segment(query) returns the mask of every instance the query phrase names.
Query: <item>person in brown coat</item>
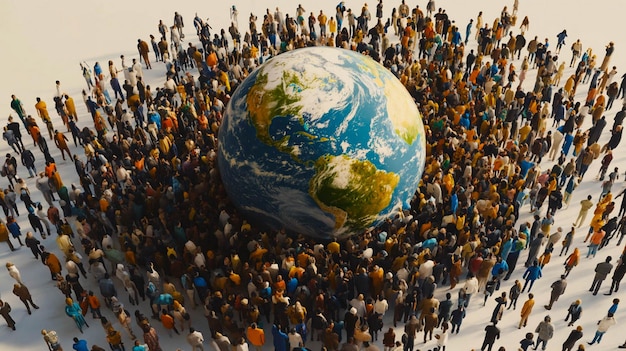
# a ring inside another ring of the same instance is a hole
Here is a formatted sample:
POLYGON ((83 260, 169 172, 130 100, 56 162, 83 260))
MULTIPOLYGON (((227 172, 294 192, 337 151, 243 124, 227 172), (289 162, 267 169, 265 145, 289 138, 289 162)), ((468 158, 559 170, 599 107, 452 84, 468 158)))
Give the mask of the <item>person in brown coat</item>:
POLYGON ((67 144, 68 138, 62 133, 55 129, 54 134, 54 141, 56 145, 59 149, 61 151, 63 160, 65 160, 65 153, 69 154, 70 160, 73 157, 71 153, 67 144))
POLYGON ((141 57, 144 61, 147 67, 147 69, 152 69, 148 55, 149 51, 149 46, 147 42, 140 39, 138 39, 138 43, 137 45, 138 51, 141 57))
POLYGON ((13 244, 10 239, 9 232, 5 224, 4 223, 0 223, 0 242, 7 242, 8 245, 11 251, 15 251, 16 250, 13 244))
POLYGON ((330 351, 334 351, 338 350, 339 346, 339 338, 338 334, 333 331, 334 324, 331 322, 327 328, 325 330, 323 336, 323 343, 327 350, 330 351))
POLYGON ((433 331, 438 324, 438 316, 435 311, 437 310, 435 308, 431 308, 429 312, 425 314, 422 315, 422 322, 424 326, 424 343, 428 342, 427 341, 427 337, 429 337, 428 341, 429 340, 432 340, 433 336, 433 331))
POLYGON ((24 285, 19 283, 15 283, 13 289, 13 294, 15 295, 23 302, 27 309, 29 315, 31 314, 31 310, 29 304, 35 309, 39 309, 39 307, 32 302, 32 297, 30 293, 28 288, 24 285))
POLYGON ((478 290, 483 291, 493 267, 496 262, 496 260, 491 252, 482 262, 476 276, 478 280, 478 290))
POLYGON ((431 293, 428 297, 421 302, 421 314, 424 315, 430 313, 431 309, 433 309, 438 310, 439 308, 440 303, 438 299, 434 298, 434 297, 431 293))
POLYGON ((0 299, 0 315, 4 318, 7 323, 7 326, 13 330, 16 330, 15 326, 15 322, 13 318, 10 315, 11 310, 11 306, 6 302, 1 301, 0 299))
POLYGON ((60 261, 57 256, 53 253, 49 252, 44 249, 43 252, 45 259, 44 261, 46 266, 48 266, 49 269, 51 274, 52 280, 56 280, 57 278, 57 274, 60 274, 61 272, 62 267, 60 261))
POLYGON ((383 339, 384 351, 389 351, 393 348, 395 347, 395 333, 393 328, 389 328, 388 332, 384 333, 383 339))

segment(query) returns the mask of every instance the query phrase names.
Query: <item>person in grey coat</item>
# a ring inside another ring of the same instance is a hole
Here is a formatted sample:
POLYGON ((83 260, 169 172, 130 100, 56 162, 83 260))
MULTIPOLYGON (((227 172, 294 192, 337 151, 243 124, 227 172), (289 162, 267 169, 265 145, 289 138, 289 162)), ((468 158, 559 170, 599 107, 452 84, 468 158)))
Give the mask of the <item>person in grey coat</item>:
POLYGON ((551 310, 553 303, 557 301, 560 296, 564 293, 567 286, 567 283, 565 275, 561 275, 560 279, 552 283, 551 288, 552 288, 551 293, 550 301, 549 304, 544 306, 547 310, 551 310))
POLYGON ((543 243, 544 236, 543 233, 539 233, 531 242, 529 246, 529 251, 528 258, 525 265, 526 267, 530 267, 532 265, 533 261, 536 261, 539 252, 543 243))
POLYGON ((594 293, 592 295, 596 295, 602 283, 606 278, 611 271, 613 267, 611 263, 612 257, 607 255, 605 262, 600 263, 596 266, 594 279, 590 288, 589 291, 594 293))
POLYGON ((542 350, 546 350, 547 342, 553 337, 554 333, 554 327, 551 321, 551 316, 545 316, 543 321, 536 327, 535 331, 538 335, 537 340, 535 344, 535 351, 539 346, 541 342, 542 345, 542 350))

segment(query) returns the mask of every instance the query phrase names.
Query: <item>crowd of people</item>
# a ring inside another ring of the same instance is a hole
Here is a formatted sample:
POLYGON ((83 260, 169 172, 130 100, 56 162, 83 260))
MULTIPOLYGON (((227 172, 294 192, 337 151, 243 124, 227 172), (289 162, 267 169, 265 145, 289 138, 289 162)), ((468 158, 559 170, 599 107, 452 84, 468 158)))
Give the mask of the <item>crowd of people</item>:
MULTIPOLYGON (((613 187, 620 174, 611 154, 620 144, 626 108, 612 104, 625 96, 626 74, 618 83, 616 68, 609 63, 615 46, 610 42, 598 67, 594 52, 577 41, 571 45, 572 76, 563 77, 568 60, 559 57, 568 32, 559 32, 554 49, 549 40, 525 38, 530 19, 518 20, 518 1, 491 22, 480 15, 462 29, 430 0, 424 10, 402 2, 384 19, 382 0, 371 11, 365 3, 358 12, 339 2, 331 14, 308 12, 299 4, 294 15, 268 9, 261 21, 254 15, 241 27, 236 6, 231 7, 231 26, 213 34, 210 24, 196 15, 193 21, 199 45, 184 36, 184 18, 177 12, 170 27, 160 20, 157 37, 137 41, 138 58, 121 58, 121 70, 112 59, 106 67, 80 64, 87 85, 82 97, 94 125, 79 129, 77 106, 57 81, 54 99, 58 120, 51 115, 40 97, 34 108, 48 131, 47 137, 16 95, 10 104, 23 125, 10 118, 2 136, 15 152, 8 154, 1 171, 11 185, 0 196, 7 223, 0 223, 0 239, 25 245, 46 266, 65 299, 65 311, 79 329, 88 328, 87 313, 100 320, 111 350, 124 350, 123 336, 101 312, 102 301, 133 342, 132 351, 161 351, 157 323, 168 333, 184 334, 192 350, 201 350, 209 342, 218 351, 257 349, 300 350, 319 344, 325 351, 379 350, 379 335, 385 350, 416 351, 421 341, 442 351, 453 334, 458 334, 471 302, 496 300, 481 349, 491 350, 501 336, 497 321, 522 298, 519 328, 526 328, 534 305, 533 287, 559 247, 566 260, 564 275, 552 284, 547 311, 565 293, 568 276, 583 258, 578 247, 569 252, 582 226, 589 246, 587 257, 594 256, 614 238, 626 235, 626 195, 618 206, 613 187), (259 64, 283 52, 314 45, 336 46, 370 56, 395 74, 418 104, 426 127, 427 159, 422 181, 408 209, 378 227, 342 242, 321 243, 285 229, 269 230, 248 222, 230 202, 221 184, 216 162, 217 134, 230 94, 259 64), (594 160, 601 162, 602 194, 582 201, 579 215, 572 228, 553 226, 594 160), (73 161, 80 184, 65 185, 45 139, 49 139, 73 161), (18 177, 18 156, 47 204, 33 202, 26 180, 18 177), (45 171, 37 173, 34 153, 23 146, 22 135, 28 133, 45 159, 45 171), (205 339, 187 309, 202 306, 210 332, 205 339), (142 69, 164 69, 164 83, 146 84, 142 69), (19 227, 18 195, 28 215, 31 231, 19 227), (616 111, 607 144, 599 144, 612 111, 616 111), (54 236, 61 258, 41 243, 54 236), (536 69, 534 88, 524 91, 522 83, 536 69), (576 101, 576 92, 589 84, 585 100, 576 101), (533 213, 532 221, 520 221, 522 208, 533 213), (72 134, 72 148, 61 128, 72 134), (143 338, 136 337, 132 317, 143 338), (265 331, 272 334, 271 344, 265 340, 265 331), (141 306, 150 306, 146 316, 141 306)), ((608 256, 596 269, 590 292, 597 295, 603 281, 612 273, 611 296, 626 272, 626 261, 608 256)), ((545 349, 555 330, 548 315, 518 343, 523 351, 531 347, 545 349)), ((575 325, 583 310, 579 299, 564 310, 572 330, 562 350, 584 350, 582 326, 575 325)), ((37 309, 14 264, 6 266, 16 283, 13 290, 29 311, 37 309)), ((589 344, 598 343, 613 324, 619 299, 615 299, 589 344)), ((64 349, 55 331, 41 330, 50 351, 64 349)), ((9 304, 0 300, 0 313, 15 330, 9 304)), ((73 350, 90 350, 86 340, 73 338, 73 350)), ((509 341, 498 350, 517 349, 517 342, 509 341)))

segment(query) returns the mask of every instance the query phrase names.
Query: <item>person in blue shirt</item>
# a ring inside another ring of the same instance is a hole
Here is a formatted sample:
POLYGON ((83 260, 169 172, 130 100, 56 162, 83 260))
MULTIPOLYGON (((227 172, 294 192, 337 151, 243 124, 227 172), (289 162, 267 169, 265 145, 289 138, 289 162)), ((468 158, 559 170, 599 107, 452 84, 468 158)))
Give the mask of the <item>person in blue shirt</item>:
POLYGON ((565 43, 565 39, 567 36, 567 34, 566 30, 564 30, 558 34, 557 37, 558 41, 557 42, 556 50, 556 54, 560 53, 561 46, 562 47, 565 43))
POLYGON ((75 351, 89 351, 89 348, 87 344, 86 340, 80 340, 76 337, 73 338, 74 343, 72 347, 75 351))
POLYGON ((274 350, 277 351, 288 351, 288 336, 285 332, 280 329, 278 325, 274 324, 272 327, 272 333, 274 346, 274 350))
POLYGON ((526 158, 520 162, 520 173, 519 171, 520 178, 525 179, 528 172, 531 168, 535 166, 536 165, 532 162, 527 159, 529 158, 526 158))
POLYGON ((608 311, 608 314, 613 314, 613 316, 616 312, 620 301, 618 298, 616 298, 612 300, 612 304, 608 311))
POLYGON ((523 276, 525 280, 524 286, 523 286, 522 291, 523 293, 528 285, 529 291, 528 289, 529 293, 535 281, 536 280, 542 277, 542 271, 540 266, 539 268, 538 262, 534 259, 532 266, 528 267, 525 272, 523 276))
POLYGON ((139 340, 135 340, 134 345, 132 349, 132 351, 147 351, 147 350, 146 346, 142 345, 141 345, 139 340))
POLYGON ((473 26, 473 19, 470 19, 470 20, 466 27, 466 37, 464 43, 467 45, 471 32, 471 30, 473 26))

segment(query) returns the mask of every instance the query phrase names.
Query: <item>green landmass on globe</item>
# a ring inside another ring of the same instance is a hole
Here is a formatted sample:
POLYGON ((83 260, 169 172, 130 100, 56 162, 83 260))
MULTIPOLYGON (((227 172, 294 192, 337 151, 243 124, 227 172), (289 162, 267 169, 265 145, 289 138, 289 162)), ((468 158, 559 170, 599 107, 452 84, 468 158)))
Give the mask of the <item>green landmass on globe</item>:
POLYGON ((230 198, 237 207, 261 224, 323 239, 342 238, 359 232, 382 221, 407 206, 416 189, 424 167, 425 143, 422 120, 413 99, 394 75, 371 58, 352 51, 328 47, 313 47, 288 52, 272 58, 250 74, 235 91, 225 111, 219 135, 218 162, 224 185, 230 198))
POLYGON ((335 218, 335 229, 339 229, 345 225, 356 230, 364 229, 375 220, 378 213, 390 204, 393 192, 400 178, 395 174, 379 170, 370 162, 366 160, 362 161, 351 158, 345 155, 337 156, 326 155, 320 158, 315 164, 316 173, 310 181, 309 194, 323 210, 333 214, 335 218))

